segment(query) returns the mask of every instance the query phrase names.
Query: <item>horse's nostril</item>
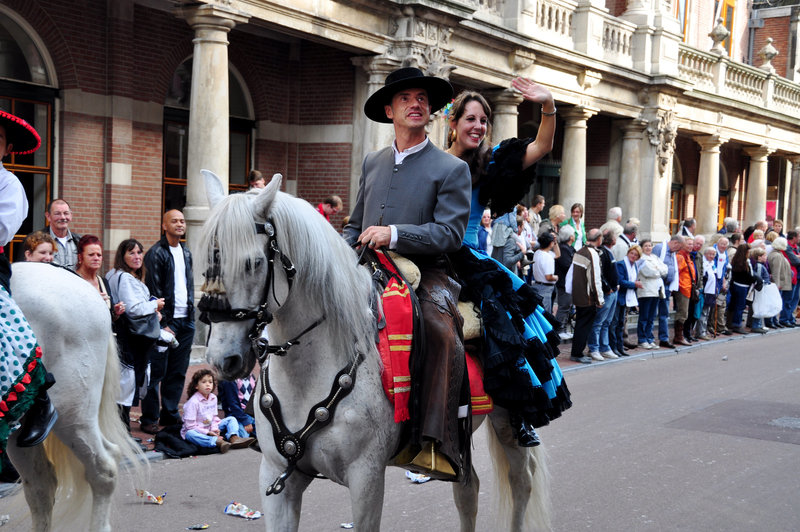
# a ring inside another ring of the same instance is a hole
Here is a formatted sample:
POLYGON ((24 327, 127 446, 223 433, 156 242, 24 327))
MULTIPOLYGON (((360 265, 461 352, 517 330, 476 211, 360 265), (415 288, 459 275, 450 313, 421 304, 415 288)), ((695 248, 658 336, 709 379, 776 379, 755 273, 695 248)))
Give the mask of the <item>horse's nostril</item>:
POLYGON ((239 372, 242 365, 242 356, 237 353, 225 355, 223 362, 223 367, 222 365, 223 372, 227 375, 235 374, 239 372))

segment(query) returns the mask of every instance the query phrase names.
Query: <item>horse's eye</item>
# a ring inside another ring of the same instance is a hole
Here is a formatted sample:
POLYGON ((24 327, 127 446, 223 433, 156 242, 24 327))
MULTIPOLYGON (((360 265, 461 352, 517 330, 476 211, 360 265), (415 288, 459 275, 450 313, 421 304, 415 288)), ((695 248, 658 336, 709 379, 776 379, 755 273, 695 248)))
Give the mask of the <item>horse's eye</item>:
POLYGON ((245 263, 245 268, 247 272, 255 271, 256 270, 260 268, 263 263, 263 259, 256 259, 252 262, 248 259, 245 263))

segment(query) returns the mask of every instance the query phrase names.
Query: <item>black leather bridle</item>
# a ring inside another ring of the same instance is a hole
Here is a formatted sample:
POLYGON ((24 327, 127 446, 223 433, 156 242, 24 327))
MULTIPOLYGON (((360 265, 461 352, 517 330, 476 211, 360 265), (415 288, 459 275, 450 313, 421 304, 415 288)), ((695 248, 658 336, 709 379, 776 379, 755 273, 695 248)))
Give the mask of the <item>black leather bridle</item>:
MULTIPOLYGON (((277 306, 281 306, 275 294, 275 280, 274 271, 276 260, 280 260, 290 290, 297 271, 290 259, 280 250, 272 220, 262 223, 255 223, 256 234, 265 234, 268 238, 266 258, 269 265, 262 302, 254 309, 230 308, 227 298, 223 299, 205 293, 197 308, 202 311, 201 319, 208 324, 229 321, 255 320, 248 336, 261 366, 261 378, 262 394, 259 404, 260 409, 271 424, 276 449, 288 462, 287 468, 266 490, 266 495, 277 494, 284 490, 286 480, 295 469, 308 476, 314 477, 318 474, 304 471, 297 464, 304 455, 309 436, 332 422, 337 405, 354 389, 357 370, 363 358, 362 354, 356 353, 352 360, 336 374, 328 397, 313 406, 308 414, 306 424, 296 432, 289 431, 283 419, 278 398, 269 382, 268 355, 285 356, 291 347, 299 344, 302 337, 325 321, 325 313, 292 339, 279 345, 271 345, 261 337, 263 328, 274 319, 268 308, 270 291, 277 306)), ((211 276, 218 271, 218 257, 214 257, 211 276)))
MULTIPOLYGON (((276 260, 279 260, 287 279, 290 291, 297 271, 292 262, 279 248, 273 223, 268 221, 263 223, 256 222, 254 226, 256 233, 266 235, 268 239, 266 256, 268 264, 268 269, 264 292, 260 303, 254 308, 230 308, 227 298, 221 299, 213 295, 205 294, 198 304, 198 308, 201 312, 200 320, 208 324, 223 322, 255 320, 247 336, 258 359, 262 364, 268 353, 280 355, 285 354, 287 349, 296 343, 298 338, 324 321, 324 316, 313 324, 294 339, 281 346, 271 346, 262 341, 261 335, 264 329, 273 319, 272 313, 268 310, 269 294, 272 293, 276 305, 281 306, 275 294, 275 282, 274 269, 276 260)), ((214 264, 210 270, 218 270, 217 257, 214 257, 214 264)))

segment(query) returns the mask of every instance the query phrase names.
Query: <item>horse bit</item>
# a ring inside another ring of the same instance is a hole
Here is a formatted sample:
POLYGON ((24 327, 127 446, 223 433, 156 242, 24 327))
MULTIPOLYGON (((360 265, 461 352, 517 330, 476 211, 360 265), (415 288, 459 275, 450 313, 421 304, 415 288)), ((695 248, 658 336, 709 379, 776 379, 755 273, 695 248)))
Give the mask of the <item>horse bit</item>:
POLYGON ((262 336, 263 329, 274 318, 267 308, 270 291, 276 304, 280 307, 274 288, 274 267, 277 255, 286 276, 290 291, 296 271, 292 262, 279 248, 272 220, 264 223, 255 222, 255 233, 267 235, 267 261, 269 265, 262 302, 254 309, 238 308, 233 310, 224 296, 225 290, 218 278, 219 268, 216 253, 207 278, 207 292, 198 304, 198 309, 202 311, 201 319, 210 325, 217 322, 255 320, 248 335, 251 342, 251 348, 257 356, 261 367, 262 394, 259 406, 271 425, 276 449, 288 462, 287 468, 266 490, 265 495, 279 494, 285 487, 285 482, 295 469, 308 476, 323 478, 316 474, 303 471, 298 464, 305 453, 308 439, 312 434, 331 423, 338 403, 351 392, 354 386, 358 366, 363 359, 363 355, 359 352, 348 365, 338 372, 334 379, 329 395, 310 409, 305 426, 295 432, 290 432, 284 422, 278 398, 269 383, 268 355, 285 356, 291 347, 299 344, 302 337, 321 324, 327 318, 324 314, 292 339, 279 345, 271 345, 262 336))

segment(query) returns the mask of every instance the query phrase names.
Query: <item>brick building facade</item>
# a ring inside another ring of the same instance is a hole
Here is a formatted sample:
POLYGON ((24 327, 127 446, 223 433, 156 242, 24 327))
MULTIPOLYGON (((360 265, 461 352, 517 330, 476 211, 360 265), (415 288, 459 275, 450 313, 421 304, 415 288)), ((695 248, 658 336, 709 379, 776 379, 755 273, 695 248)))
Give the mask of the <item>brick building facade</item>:
MULTIPOLYGON (((798 6, 751 10, 749 1, 691 2, 684 0, 461 0, 448 2, 227 0, 192 3, 149 0, 74 2, 55 0, 6 0, 0 7, 2 51, 0 57, 0 102, 36 125, 47 141, 40 155, 5 162, 24 181, 31 199, 31 214, 19 236, 44 225, 44 206, 53 198, 64 197, 74 209, 74 230, 102 237, 108 257, 123 238, 136 237, 147 247, 159 237, 160 216, 165 208, 187 204, 187 219, 202 222, 203 195, 193 170, 204 163, 229 180, 231 190, 244 190, 249 169, 285 175, 285 189, 315 204, 332 193, 345 199, 345 208, 332 222, 338 226, 353 199, 363 154, 391 141, 391 130, 366 121, 361 110, 366 97, 383 83, 386 73, 403 64, 417 64, 432 74, 447 75, 456 88, 480 88, 495 106, 495 140, 518 134, 534 134, 540 111, 508 91, 509 79, 521 73, 552 88, 559 110, 555 149, 540 166, 541 179, 529 196, 542 191, 551 203, 584 202, 588 226, 602 224, 608 207, 618 205, 642 221, 642 233, 661 240, 685 216, 702 216, 707 231, 727 214, 749 223, 769 214, 800 225, 800 88, 797 69, 798 6), (228 74, 226 107, 192 109, 190 95, 205 96, 211 82, 228 74), (195 60, 213 39, 223 39, 225 62, 202 63, 203 81, 196 79, 195 60), (722 55, 710 51, 717 17, 731 32, 722 55), (773 74, 762 69, 758 54, 769 36, 780 53, 772 60, 773 74), (225 133, 202 142, 190 122, 213 126, 226 121, 225 133), (633 162, 623 157, 632 147, 638 158, 633 162)), ((432 120, 430 138, 441 145, 445 128, 442 117, 432 120)))

